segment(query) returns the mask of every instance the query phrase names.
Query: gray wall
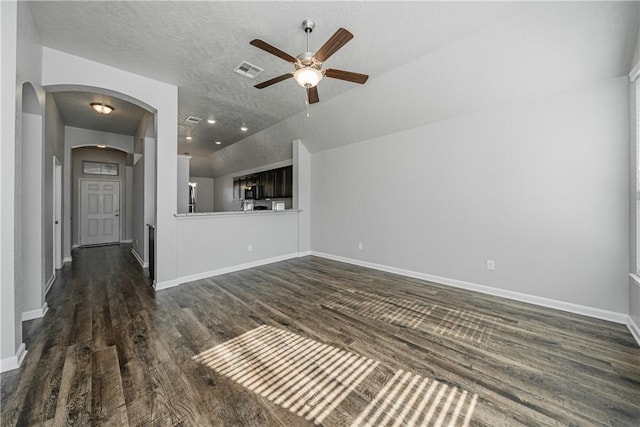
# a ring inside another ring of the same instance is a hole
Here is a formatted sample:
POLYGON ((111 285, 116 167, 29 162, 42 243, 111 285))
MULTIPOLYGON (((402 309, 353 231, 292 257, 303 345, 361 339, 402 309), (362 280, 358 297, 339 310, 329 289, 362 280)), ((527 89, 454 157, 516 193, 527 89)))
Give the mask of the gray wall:
POLYGON ((628 282, 628 82, 622 77, 535 101, 493 109, 317 153, 312 155, 312 250, 428 274, 620 313, 627 313, 628 282), (496 271, 486 269, 486 259, 496 260, 496 271), (363 250, 358 250, 358 242, 363 242, 363 250))
POLYGON ((196 197, 197 195, 196 206, 196 212, 214 212, 214 178, 191 176, 189 182, 197 184, 196 197))
MULTIPOLYGON (((19 196, 17 203, 16 218, 19 218, 19 235, 16 246, 20 248, 20 262, 15 267, 22 270, 19 283, 21 290, 21 308, 23 313, 35 311, 42 307, 44 300, 44 284, 46 280, 44 272, 45 260, 44 256, 43 211, 47 208, 42 205, 44 181, 43 177, 42 136, 42 115, 22 112, 22 136, 20 145, 22 161, 18 169, 21 173, 17 177, 19 196)), ((24 95, 27 96, 30 91, 25 88, 24 95)))
POLYGON ((132 232, 132 248, 138 258, 142 259, 144 263, 145 245, 145 232, 144 209, 144 161, 142 157, 133 165, 133 191, 134 195, 132 202, 133 229, 132 232))
POLYGON ((176 208, 176 213, 188 213, 189 192, 188 185, 190 173, 189 172, 190 161, 191 157, 183 155, 178 155, 176 160, 177 164, 177 185, 176 208))
POLYGON ((143 266, 147 265, 149 259, 148 248, 148 231, 147 224, 155 224, 155 209, 156 204, 155 193, 156 150, 155 133, 155 121, 153 115, 146 113, 140 123, 134 136, 134 144, 132 188, 133 195, 132 206, 132 236, 133 244, 132 250, 143 266))
MULTIPOLYGON (((47 281, 54 273, 53 251, 54 237, 54 227, 53 223, 54 219, 53 205, 54 189, 54 176, 53 157, 55 156, 64 168, 64 144, 65 136, 63 119, 52 95, 47 93, 45 107, 45 127, 44 136, 45 140, 44 167, 44 218, 44 245, 45 255, 44 276, 47 281)), ((63 224, 62 229, 62 236, 66 231, 63 224)))

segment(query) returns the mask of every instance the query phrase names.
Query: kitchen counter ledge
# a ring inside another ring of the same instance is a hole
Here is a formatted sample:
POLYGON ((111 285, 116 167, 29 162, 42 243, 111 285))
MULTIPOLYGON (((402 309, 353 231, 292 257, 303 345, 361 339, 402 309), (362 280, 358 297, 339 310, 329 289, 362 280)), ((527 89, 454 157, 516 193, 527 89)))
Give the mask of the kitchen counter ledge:
POLYGON ((215 217, 218 216, 227 216, 250 215, 280 214, 286 214, 297 213, 301 211, 300 209, 288 209, 286 210, 266 210, 244 211, 236 211, 214 212, 179 213, 174 214, 175 217, 179 219, 190 218, 215 217))

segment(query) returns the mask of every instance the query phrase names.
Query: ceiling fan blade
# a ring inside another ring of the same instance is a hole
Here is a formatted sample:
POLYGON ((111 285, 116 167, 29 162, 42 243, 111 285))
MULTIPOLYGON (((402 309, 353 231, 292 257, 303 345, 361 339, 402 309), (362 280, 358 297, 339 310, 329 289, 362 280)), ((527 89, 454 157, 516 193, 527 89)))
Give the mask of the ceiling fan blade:
POLYGON ((315 54, 314 56, 317 61, 324 62, 338 50, 342 47, 349 41, 353 38, 353 34, 347 30, 343 28, 339 28, 325 43, 315 54))
POLYGON ((254 87, 260 89, 266 88, 267 87, 285 80, 293 77, 293 73, 288 73, 271 79, 261 83, 255 85, 254 87))
POLYGON ((326 77, 338 79, 347 81, 355 83, 363 84, 367 81, 369 76, 365 74, 333 69, 326 69, 324 73, 326 77))
POLYGON ((299 60, 291 55, 259 39, 255 39, 250 42, 251 46, 252 45, 281 58, 288 62, 296 64, 299 60))
POLYGON ((317 103, 319 102, 319 98, 317 86, 313 86, 315 87, 308 88, 307 91, 308 99, 308 103, 311 104, 317 103))

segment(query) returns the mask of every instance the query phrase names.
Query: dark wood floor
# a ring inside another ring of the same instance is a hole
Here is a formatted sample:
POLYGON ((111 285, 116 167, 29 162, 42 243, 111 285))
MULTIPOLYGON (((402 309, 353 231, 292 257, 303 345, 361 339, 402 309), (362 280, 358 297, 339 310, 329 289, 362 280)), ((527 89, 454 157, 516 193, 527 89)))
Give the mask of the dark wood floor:
POLYGON ((2 375, 1 425, 69 425, 300 426, 318 424, 329 426, 369 425, 504 426, 576 425, 640 426, 640 350, 624 326, 442 286, 313 257, 287 261, 194 282, 154 294, 125 245, 76 250, 73 263, 64 267, 47 298, 50 309, 44 318, 24 323, 24 339, 29 350, 21 369, 2 375))

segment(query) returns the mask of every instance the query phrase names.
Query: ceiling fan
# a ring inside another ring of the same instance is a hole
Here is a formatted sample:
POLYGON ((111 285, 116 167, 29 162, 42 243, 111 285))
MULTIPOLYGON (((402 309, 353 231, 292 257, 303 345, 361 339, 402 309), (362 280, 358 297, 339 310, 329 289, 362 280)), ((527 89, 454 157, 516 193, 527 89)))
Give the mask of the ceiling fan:
POLYGON ((295 66, 295 71, 285 74, 255 85, 255 88, 262 89, 293 77, 299 85, 305 88, 307 92, 307 100, 310 105, 319 101, 317 85, 323 77, 338 79, 361 84, 365 84, 369 75, 334 69, 322 69, 322 64, 337 51, 353 38, 353 34, 343 28, 339 28, 318 50, 315 54, 309 51, 309 35, 315 27, 314 21, 307 19, 303 21, 302 26, 307 35, 307 51, 295 57, 259 39, 252 40, 250 44, 289 62, 295 66))

